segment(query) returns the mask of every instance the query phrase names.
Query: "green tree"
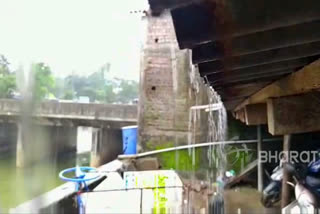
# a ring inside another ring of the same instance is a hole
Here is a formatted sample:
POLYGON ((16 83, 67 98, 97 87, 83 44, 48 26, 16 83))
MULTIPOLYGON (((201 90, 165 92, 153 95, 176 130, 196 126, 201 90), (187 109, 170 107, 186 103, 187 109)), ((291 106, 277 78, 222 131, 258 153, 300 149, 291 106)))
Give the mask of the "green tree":
POLYGON ((16 90, 16 77, 15 73, 10 71, 9 66, 10 63, 8 61, 5 57, 4 55, 0 55, 0 98, 10 98, 12 97, 12 93, 16 90))
POLYGON ((109 83, 105 85, 104 90, 105 91, 105 95, 104 99, 105 103, 112 103, 116 101, 116 93, 115 95, 113 88, 113 84, 111 83, 109 83))
POLYGON ((120 90, 118 94, 117 95, 117 100, 122 103, 127 103, 138 97, 139 90, 139 86, 138 82, 130 80, 121 80, 120 87, 119 85, 120 90))
POLYGON ((62 97, 62 99, 69 100, 73 100, 75 97, 74 92, 71 90, 67 90, 62 97))
POLYGON ((0 55, 0 74, 4 75, 6 74, 10 74, 9 64, 10 64, 4 55, 0 55))
POLYGON ((73 74, 66 77, 63 84, 57 81, 55 92, 56 96, 60 98, 67 99, 71 99, 78 98, 81 96, 85 96, 89 97, 90 102, 112 103, 117 102, 123 103, 127 103, 138 97, 138 90, 139 86, 138 82, 130 80, 116 79, 109 80, 105 78, 110 68, 110 64, 107 63, 103 66, 97 71, 93 73, 86 77, 86 76, 75 75, 73 74), (63 91, 63 93, 60 92, 63 91))
POLYGON ((103 89, 103 88, 105 84, 104 73, 101 71, 97 71, 99 72, 95 72, 88 76, 87 81, 87 85, 90 87, 92 87, 96 89, 103 89))
POLYGON ((0 98, 11 98, 13 93, 16 89, 16 78, 14 74, 9 74, 7 75, 1 75, 0 78, 0 98))
POLYGON ((55 80, 52 75, 50 67, 43 63, 35 63, 37 64, 32 64, 31 69, 32 74, 34 78, 34 96, 36 100, 41 100, 53 93, 54 93, 55 85, 55 80))
POLYGON ((75 91, 73 92, 75 93, 77 97, 82 96, 88 96, 91 102, 99 101, 100 102, 108 102, 113 100, 114 95, 112 90, 112 86, 109 86, 106 81, 104 77, 106 70, 107 69, 101 69, 98 71, 93 73, 87 77, 83 76, 75 75, 70 75, 65 79, 65 83, 66 85, 65 90, 75 91))

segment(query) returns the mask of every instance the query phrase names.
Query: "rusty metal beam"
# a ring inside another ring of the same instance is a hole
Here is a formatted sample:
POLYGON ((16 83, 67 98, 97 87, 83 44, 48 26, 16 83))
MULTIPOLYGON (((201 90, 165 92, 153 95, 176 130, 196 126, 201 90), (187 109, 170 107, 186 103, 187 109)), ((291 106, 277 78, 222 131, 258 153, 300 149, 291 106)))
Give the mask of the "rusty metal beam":
POLYGON ((279 62, 283 61, 292 60, 303 58, 311 56, 315 56, 320 54, 320 42, 311 43, 295 46, 293 47, 277 49, 268 51, 260 52, 252 54, 245 55, 232 57, 224 60, 224 62, 220 61, 221 60, 209 62, 199 64, 199 68, 201 72, 204 70, 218 71, 223 69, 226 70, 238 69, 267 64, 279 62), (225 69, 224 67, 225 64, 225 69))
POLYGON ((265 87, 259 91, 248 98, 235 108, 235 112, 240 109, 249 104, 261 103, 265 103, 269 97, 279 97, 305 93, 320 88, 320 59, 316 61, 294 73, 275 82, 265 87))
POLYGON ((229 73, 231 72, 225 73, 221 73, 207 76, 207 80, 211 83, 213 84, 221 82, 227 82, 240 80, 248 78, 257 78, 261 76, 271 76, 276 75, 279 73, 281 73, 287 71, 294 71, 304 67, 305 64, 301 65, 295 65, 289 66, 286 68, 282 68, 271 70, 258 70, 255 72, 251 72, 233 73, 229 73))
POLYGON ((270 81, 266 81, 264 82, 254 83, 250 83, 246 84, 236 85, 221 87, 215 87, 215 89, 222 98, 222 100, 223 102, 235 100, 234 99, 242 99, 248 98, 248 97, 267 85, 271 83, 270 81))
MULTIPOLYGON (((299 45, 317 41, 320 41, 320 31, 314 29, 320 29, 320 20, 312 22, 300 24, 287 27, 278 28, 273 30, 260 32, 239 37, 233 38, 232 43, 231 55, 236 56, 270 50, 299 45)), ((224 54, 224 50, 223 45, 218 41, 201 44, 197 46, 192 49, 192 59, 194 64, 217 60, 223 58, 224 54)))
POLYGON ((241 84, 246 84, 254 82, 256 83, 259 82, 272 81, 280 78, 294 72, 292 69, 288 69, 290 70, 286 70, 277 72, 273 72, 261 75, 258 75, 247 77, 237 79, 225 80, 217 82, 210 82, 210 84, 213 88, 218 87, 233 86, 241 84))
POLYGON ((174 9, 171 11, 175 28, 178 41, 181 48, 191 48, 198 44, 216 40, 230 36, 237 36, 274 29, 276 28, 294 25, 314 21, 320 19, 320 2, 317 0, 310 0, 301 2, 300 0, 266 0, 262 1, 250 0, 244 0, 240 1, 236 0, 222 1, 211 1, 209 0, 202 4, 192 4, 185 7, 174 9), (227 28, 232 30, 236 28, 236 31, 223 31, 227 28), (223 35, 227 32, 228 35, 223 35))
POLYGON ((291 73, 293 72, 304 66, 302 66, 298 68, 295 67, 293 68, 274 70, 270 71, 266 71, 254 73, 244 73, 233 75, 219 76, 221 77, 215 76, 209 76, 207 80, 209 81, 211 85, 213 85, 217 86, 222 83, 234 83, 244 81, 242 80, 258 79, 261 77, 276 76, 282 74, 291 73))
POLYGON ((225 72, 222 70, 215 71, 211 70, 205 70, 207 69, 203 68, 200 70, 200 74, 203 78, 203 76, 207 76, 208 78, 217 79, 224 77, 230 76, 234 76, 238 75, 265 72, 273 71, 282 70, 300 67, 307 65, 316 60, 320 57, 320 54, 315 56, 302 58, 291 60, 282 61, 268 64, 264 64, 256 66, 243 68, 241 69, 236 69, 228 70, 228 72, 225 72))

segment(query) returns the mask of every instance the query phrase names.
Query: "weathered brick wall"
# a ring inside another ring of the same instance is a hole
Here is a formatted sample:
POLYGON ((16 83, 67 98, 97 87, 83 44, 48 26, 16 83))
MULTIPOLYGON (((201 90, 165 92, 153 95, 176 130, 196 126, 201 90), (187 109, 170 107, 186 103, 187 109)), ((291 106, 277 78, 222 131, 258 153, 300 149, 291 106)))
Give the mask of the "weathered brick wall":
MULTIPOLYGON (((147 25, 147 37, 142 52, 143 54, 141 66, 140 87, 139 118, 139 140, 140 144, 144 150, 151 150, 175 145, 176 144, 187 144, 189 113, 189 109, 191 105, 207 103, 206 95, 203 90, 195 98, 195 93, 190 83, 190 58, 189 51, 185 50, 179 50, 173 25, 170 13, 165 13, 158 17, 146 17, 147 25)), ((203 130, 197 134, 200 136, 199 141, 204 141, 206 119, 205 118, 203 130)))

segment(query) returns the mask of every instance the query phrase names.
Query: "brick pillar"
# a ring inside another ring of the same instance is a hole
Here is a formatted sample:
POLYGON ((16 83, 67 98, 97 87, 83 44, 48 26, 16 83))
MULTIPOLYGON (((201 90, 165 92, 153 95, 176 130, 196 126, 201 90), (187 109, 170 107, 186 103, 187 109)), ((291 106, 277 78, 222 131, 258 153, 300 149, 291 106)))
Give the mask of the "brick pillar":
MULTIPOLYGON (((144 151, 173 146, 177 144, 187 144, 189 112, 189 108, 197 102, 190 81, 189 73, 191 69, 190 64, 190 55, 189 51, 179 49, 171 16, 169 12, 164 12, 160 17, 153 17, 149 16, 145 17, 147 24, 147 37, 143 49, 140 80, 139 122, 139 143, 144 151)), ((205 102, 205 97, 203 93, 197 97, 201 100, 198 104, 205 102)))

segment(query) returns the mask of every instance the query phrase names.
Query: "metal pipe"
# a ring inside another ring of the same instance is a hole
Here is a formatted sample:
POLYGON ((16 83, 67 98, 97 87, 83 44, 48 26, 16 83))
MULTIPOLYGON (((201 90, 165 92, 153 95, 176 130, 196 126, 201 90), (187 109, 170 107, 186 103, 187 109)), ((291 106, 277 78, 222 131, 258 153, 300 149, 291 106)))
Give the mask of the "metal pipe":
POLYGON ((258 191, 261 192, 263 191, 263 163, 261 161, 261 153, 260 153, 262 150, 262 142, 263 142, 261 130, 261 125, 258 125, 257 128, 257 156, 258 162, 257 166, 258 170, 258 191))
MULTIPOLYGON (((191 148, 206 147, 214 145, 225 144, 233 144, 252 143, 256 143, 258 142, 257 139, 253 139, 255 140, 244 140, 224 141, 210 142, 195 144, 185 145, 174 147, 167 148, 158 150, 150 151, 142 153, 131 155, 119 155, 118 158, 121 159, 139 158, 143 157, 157 154, 161 153, 174 151, 187 149, 191 148)), ((270 139, 264 139, 264 142, 268 142, 279 141, 282 139, 278 138, 272 138, 270 139)))
POLYGON ((190 110, 200 110, 205 109, 205 111, 215 111, 221 109, 223 106, 222 102, 217 103, 205 105, 201 105, 195 106, 190 107, 190 110))

